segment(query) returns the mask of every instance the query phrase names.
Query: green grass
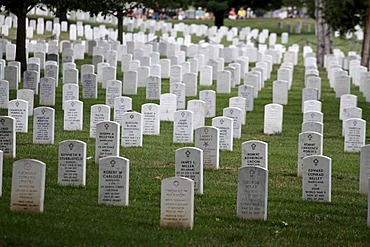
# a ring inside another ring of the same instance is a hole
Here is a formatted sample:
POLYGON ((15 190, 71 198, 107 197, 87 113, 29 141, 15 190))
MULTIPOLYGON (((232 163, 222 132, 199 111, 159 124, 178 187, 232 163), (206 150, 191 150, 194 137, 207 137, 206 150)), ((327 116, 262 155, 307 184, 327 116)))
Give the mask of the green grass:
MULTIPOLYGON (((26 133, 17 133, 17 158, 4 160, 3 195, 0 199, 0 246, 369 246, 370 240, 369 230, 367 226, 367 196, 358 193, 359 185, 359 154, 345 153, 339 117, 339 101, 329 86, 324 69, 320 71, 323 80, 322 99, 324 118, 324 155, 332 158, 332 203, 322 203, 302 201, 301 187, 303 181, 296 176, 297 170, 298 135, 302 124, 301 101, 304 74, 301 53, 300 62, 295 68, 293 85, 289 94, 289 103, 284 108, 283 131, 280 135, 263 135, 263 123, 264 105, 272 101, 272 82, 276 77, 278 65, 274 66, 271 80, 267 81, 255 102, 254 111, 247 114, 246 124, 242 129, 242 138, 234 141, 234 151, 220 151, 220 170, 204 170, 204 195, 195 195, 194 230, 160 229, 160 189, 161 179, 174 176, 175 149, 188 145, 172 143, 172 123, 161 122, 161 136, 144 136, 143 148, 121 148, 120 155, 130 160, 130 198, 128 207, 103 206, 98 204, 98 167, 94 162, 94 158, 87 160, 86 187, 62 187, 57 185, 57 166, 58 142, 69 139, 78 139, 87 143, 87 157, 94 157, 95 140, 89 137, 89 113, 91 105, 105 102, 103 89, 99 87, 99 98, 95 100, 84 100, 84 126, 82 131, 63 131, 63 113, 61 109, 61 86, 57 89, 55 139, 55 145, 32 145, 32 128, 26 133), (267 222, 242 220, 236 217, 237 170, 241 165, 241 142, 256 139, 267 142, 269 146, 269 172, 268 211, 267 222), (10 212, 10 198, 12 165, 15 160, 33 158, 46 163, 46 184, 44 213, 18 213, 10 212)), ((228 98, 238 95, 235 87, 230 94, 217 94, 217 116, 222 115, 222 109, 228 106, 228 98)), ((363 110, 363 120, 370 121, 369 105, 364 99, 356 87, 352 86, 352 93, 358 96, 359 105, 363 110)), ((138 95, 132 96, 134 110, 139 111, 141 104, 145 103, 145 91, 139 88, 138 95)), ((257 20, 243 21, 243 25, 265 25, 276 26, 276 20, 257 20)), ((289 43, 300 42, 302 35, 291 35, 289 43)), ((169 80, 163 80, 162 93, 169 91, 169 80)), ((84 63, 92 60, 88 56, 85 61, 76 63, 78 68, 84 63)), ((313 34, 305 34, 308 39, 314 40, 313 34)), ((0 110, 0 115, 7 115, 7 110, 0 110)), ((35 96, 35 107, 38 107, 38 96, 35 96)), ((216 88, 212 87, 199 87, 199 90, 216 88)), ((122 73, 118 71, 117 78, 122 79, 122 73)), ((210 126, 211 120, 207 118, 206 123, 210 126)), ((15 98, 15 92, 11 92, 11 98, 15 98)), ((29 126, 32 126, 32 118, 29 118, 29 126)), ((368 144, 370 138, 368 133, 366 139, 368 144)))

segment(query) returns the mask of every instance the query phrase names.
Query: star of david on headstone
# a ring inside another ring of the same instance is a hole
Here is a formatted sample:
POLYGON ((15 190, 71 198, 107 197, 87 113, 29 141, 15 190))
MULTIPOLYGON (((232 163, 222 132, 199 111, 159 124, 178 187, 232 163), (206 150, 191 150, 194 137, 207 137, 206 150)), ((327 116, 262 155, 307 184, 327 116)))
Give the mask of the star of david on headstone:
POLYGON ((313 162, 315 166, 317 166, 319 162, 319 160, 318 159, 314 159, 313 162))
POLYGON ((134 115, 130 115, 130 119, 133 119, 134 117, 134 115))
POLYGON ((70 150, 72 150, 74 147, 74 145, 75 144, 71 143, 69 145, 70 150))
POLYGON ((185 153, 185 154, 187 157, 188 158, 189 158, 191 153, 188 149, 185 153))
POLYGON ((116 161, 114 160, 112 160, 110 161, 111 167, 115 167, 114 166, 116 163, 116 161))

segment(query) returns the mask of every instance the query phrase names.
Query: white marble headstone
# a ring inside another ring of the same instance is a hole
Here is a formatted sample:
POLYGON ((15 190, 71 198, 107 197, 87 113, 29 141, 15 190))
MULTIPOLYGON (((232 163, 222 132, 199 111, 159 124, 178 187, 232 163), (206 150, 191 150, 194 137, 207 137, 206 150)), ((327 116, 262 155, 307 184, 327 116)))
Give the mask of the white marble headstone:
POLYGON ((120 126, 118 123, 110 121, 103 121, 96 124, 96 130, 95 159, 95 163, 98 164, 100 159, 104 157, 113 156, 119 156, 120 144, 119 146, 120 138, 120 126))
POLYGON ((193 147, 184 147, 176 150, 175 155, 175 175, 178 177, 186 177, 192 179, 194 182, 194 192, 197 194, 203 194, 203 152, 201 149, 193 147))

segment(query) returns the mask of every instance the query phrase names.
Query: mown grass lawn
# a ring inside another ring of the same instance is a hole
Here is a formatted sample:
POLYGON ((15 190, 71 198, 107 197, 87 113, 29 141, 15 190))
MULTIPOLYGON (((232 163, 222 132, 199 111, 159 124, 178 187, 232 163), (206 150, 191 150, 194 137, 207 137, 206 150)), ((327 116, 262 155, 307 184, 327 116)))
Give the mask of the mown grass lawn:
MULTIPOLYGON (((255 102, 254 111, 247 114, 246 124, 242 129, 242 138, 234 141, 234 151, 220 151, 220 170, 204 170, 204 195, 195 195, 194 230, 168 229, 160 229, 160 189, 161 179, 174 176, 175 149, 189 145, 172 143, 172 122, 161 122, 161 134, 157 136, 144 136, 143 148, 121 148, 120 155, 130 160, 130 198, 128 207, 103 206, 98 204, 98 166, 94 162, 95 139, 89 138, 89 114, 91 105, 105 102, 105 91, 99 87, 99 98, 95 100, 84 100, 84 126, 82 131, 63 131, 63 113, 61 109, 61 87, 57 88, 55 139, 55 145, 32 145, 32 118, 29 118, 29 133, 17 133, 17 159, 6 159, 4 163, 3 186, 3 195, 0 199, 0 246, 369 246, 370 242, 369 230, 367 226, 367 196, 358 193, 359 185, 359 154, 345 153, 339 117, 339 101, 329 86, 324 69, 319 72, 323 80, 322 99, 324 118, 324 154, 332 159, 332 203, 320 203, 301 201, 302 179, 296 176, 297 170, 298 135, 301 129, 302 118, 301 107, 301 92, 304 85, 304 70, 300 53, 299 65, 295 67, 293 85, 289 93, 289 103, 284 108, 283 130, 281 134, 268 136, 263 134, 263 123, 264 105, 272 102, 272 81, 276 79, 278 65, 274 66, 271 79, 267 81, 255 102), (242 220, 236 217, 237 169, 241 166, 241 142, 253 139, 265 141, 269 146, 269 181, 267 221, 252 221, 242 220), (37 159, 46 163, 46 184, 44 212, 39 214, 35 213, 18 213, 10 212, 10 198, 12 165, 15 160, 30 158, 37 159), (62 187, 57 184, 57 168, 58 142, 69 139, 77 139, 87 143, 87 170, 86 187, 62 187)), ((238 24, 252 26, 256 28, 277 28, 277 20, 258 20, 244 20, 238 24)), ((217 116, 222 115, 222 109, 228 106, 228 98, 238 95, 235 87, 231 93, 217 95, 217 116)), ((358 96, 358 104, 363 110, 363 119, 370 122, 369 106, 356 87, 352 86, 351 92, 358 96)), ((144 89, 139 89, 138 94, 133 96, 133 110, 139 111, 142 104, 147 102, 144 89)), ((314 41, 316 37, 311 33, 299 35, 291 35, 289 44, 296 43, 301 45, 302 37, 314 41)), ((162 80, 162 94, 169 91, 169 80, 162 80)), ((85 61, 78 61, 77 68, 86 63, 91 63, 91 57, 86 57, 85 61)), ((197 88, 198 90, 209 89, 215 90, 215 86, 197 88)), ((338 41, 344 44, 340 49, 348 49, 348 44, 343 41, 338 41)), ((0 115, 7 115, 7 110, 0 110, 0 115)), ((38 96, 35 96, 35 107, 38 107, 38 96)), ((123 79, 122 73, 118 72, 117 79, 123 79)), ((211 119, 206 119, 206 124, 211 125, 211 119)), ((11 92, 11 98, 15 98, 15 92, 11 92)), ((365 138, 369 144, 369 133, 365 138)))

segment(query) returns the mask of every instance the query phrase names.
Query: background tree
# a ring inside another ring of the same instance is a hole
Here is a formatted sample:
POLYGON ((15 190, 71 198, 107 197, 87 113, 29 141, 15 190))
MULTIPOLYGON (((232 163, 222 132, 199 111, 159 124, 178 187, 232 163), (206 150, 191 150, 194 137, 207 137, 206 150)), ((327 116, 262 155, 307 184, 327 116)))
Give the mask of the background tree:
POLYGON ((364 66, 369 67, 370 34, 369 30, 370 28, 370 14, 369 12, 370 0, 344 0, 340 1, 330 0, 325 1, 326 6, 324 10, 324 19, 334 30, 338 30, 342 36, 349 32, 354 32, 357 25, 361 26, 364 31, 364 38, 362 43, 361 58, 361 64, 364 66))
POLYGON ((16 60, 21 62, 21 72, 25 71, 27 63, 26 58, 26 16, 29 11, 37 5, 41 3, 41 0, 21 0, 23 1, 15 0, 2 0, 1 5, 5 7, 5 10, 10 12, 17 16, 18 25, 17 29, 16 50, 16 60))

